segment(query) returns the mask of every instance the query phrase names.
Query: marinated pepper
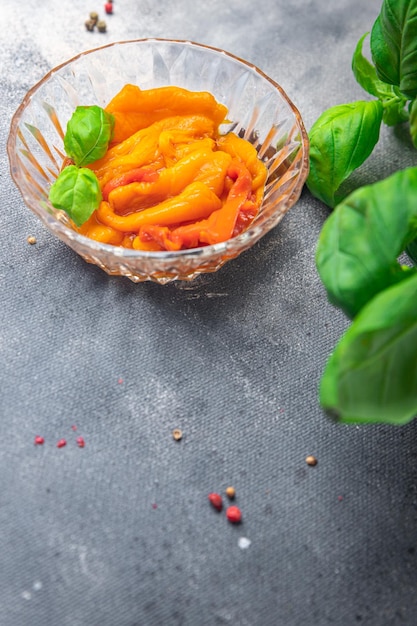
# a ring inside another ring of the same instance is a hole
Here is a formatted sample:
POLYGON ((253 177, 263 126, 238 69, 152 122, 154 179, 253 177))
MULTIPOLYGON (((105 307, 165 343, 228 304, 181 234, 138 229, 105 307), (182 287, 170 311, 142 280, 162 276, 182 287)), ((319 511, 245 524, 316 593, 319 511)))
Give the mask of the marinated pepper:
POLYGON ((177 250, 213 244, 228 240, 246 228, 256 216, 262 201, 267 171, 254 146, 234 133, 221 134, 220 126, 226 119, 227 109, 206 92, 192 92, 176 87, 165 87, 143 90, 133 85, 126 85, 106 107, 106 111, 115 116, 114 135, 105 156, 88 166, 97 175, 102 195, 100 206, 79 230, 83 234, 104 243, 142 250, 177 250))

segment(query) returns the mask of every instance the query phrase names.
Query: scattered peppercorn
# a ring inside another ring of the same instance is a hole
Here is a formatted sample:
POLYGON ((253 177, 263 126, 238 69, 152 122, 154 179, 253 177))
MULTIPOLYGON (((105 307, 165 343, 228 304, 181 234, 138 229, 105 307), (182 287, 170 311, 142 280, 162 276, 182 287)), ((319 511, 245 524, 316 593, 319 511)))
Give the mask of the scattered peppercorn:
POLYGON ((100 33, 105 33, 107 29, 106 22, 102 20, 100 20, 97 24, 97 28, 100 33))
POLYGON ((318 462, 316 458, 312 455, 310 455, 306 457, 306 463, 310 466, 316 466, 318 462))
POLYGON ((99 20, 99 16, 97 12, 90 12, 90 16, 89 14, 90 20, 95 24, 93 25, 97 24, 98 20, 99 20))
POLYGON ((230 506, 226 511, 226 516, 229 521, 236 524, 241 522, 242 516, 240 509, 236 506, 230 506))
POLYGON ((223 502, 222 498, 219 494, 215 493, 210 493, 208 496, 209 501, 216 510, 221 511, 223 506, 223 502))
POLYGON ((58 448, 62 448, 62 447, 66 446, 67 443, 65 439, 61 439, 56 443, 58 444, 56 444, 58 448))
POLYGON ((41 436, 36 436, 34 440, 34 444, 36 445, 40 445, 44 444, 45 439, 41 436))
POLYGON ((113 12, 113 5, 111 0, 108 1, 110 2, 105 3, 104 7, 107 14, 112 14, 113 12))
POLYGON ((178 441, 182 439, 183 435, 182 431, 179 429, 175 429, 172 431, 172 435, 175 440, 178 441))
POLYGON ((235 498, 235 488, 231 486, 230 486, 226 488, 225 492, 228 498, 232 500, 233 499, 235 498))
POLYGON ((93 20, 90 19, 85 21, 85 26, 87 30, 87 31, 91 32, 94 31, 95 23, 93 20))
POLYGON ((82 436, 78 436, 80 437, 77 437, 76 442, 78 446, 78 447, 83 448, 85 447, 85 442, 83 437, 82 436))
POLYGON ((28 236, 27 239, 27 243, 31 245, 37 244, 36 243, 37 241, 35 237, 33 236, 28 236))

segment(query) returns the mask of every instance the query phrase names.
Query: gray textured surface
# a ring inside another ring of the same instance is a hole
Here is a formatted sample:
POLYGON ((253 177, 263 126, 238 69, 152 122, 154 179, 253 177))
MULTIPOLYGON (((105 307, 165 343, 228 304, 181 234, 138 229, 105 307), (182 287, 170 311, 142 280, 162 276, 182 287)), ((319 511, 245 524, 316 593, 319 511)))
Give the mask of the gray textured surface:
MULTIPOLYGON (((3 0, 1 9, 0 84, 0 302, 0 626, 199 626, 229 624, 242 626, 355 625, 416 624, 417 425, 413 423, 403 429, 339 427, 326 420, 317 403, 317 386, 326 358, 348 322, 328 304, 314 266, 314 245, 328 211, 306 191, 281 225, 248 252, 219 271, 192 284, 134 285, 126 279, 108 277, 51 237, 27 209, 9 177, 5 148, 10 118, 28 89, 54 66, 81 51, 110 41, 151 36, 188 39, 224 48, 258 65, 284 87, 303 115, 307 128, 330 105, 365 97, 350 73, 351 55, 359 37, 369 29, 379 10, 379 0, 265 0, 261 5, 236 0, 204 2, 115 0, 106 35, 87 33, 83 25, 91 9, 103 13, 101 5, 74 0, 68 3, 3 0), (207 493, 230 484, 236 487, 245 522, 234 528, 208 506, 207 493), (319 457, 318 467, 308 468, 303 460, 311 453, 319 457), (182 442, 172 441, 171 430, 177 426, 185 432, 182 442), (36 433, 46 437, 43 448, 32 445, 36 433), (249 549, 238 548, 239 536, 251 539, 249 549), (87 440, 84 450, 74 445, 78 434, 87 440), (67 448, 54 447, 60 437, 68 438, 67 448), (38 238, 35 247, 25 243, 29 233, 38 238)), ((384 129, 379 147, 358 176, 365 182, 379 178, 416 159, 401 134, 384 129)))

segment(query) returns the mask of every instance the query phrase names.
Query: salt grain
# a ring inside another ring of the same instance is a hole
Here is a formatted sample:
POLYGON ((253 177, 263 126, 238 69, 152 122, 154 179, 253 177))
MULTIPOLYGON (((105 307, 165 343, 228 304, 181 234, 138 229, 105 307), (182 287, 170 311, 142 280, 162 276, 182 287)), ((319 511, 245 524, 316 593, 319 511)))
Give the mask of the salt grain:
POLYGON ((243 550, 249 548, 249 547, 251 544, 251 540, 245 537, 240 537, 238 540, 238 547, 243 550))

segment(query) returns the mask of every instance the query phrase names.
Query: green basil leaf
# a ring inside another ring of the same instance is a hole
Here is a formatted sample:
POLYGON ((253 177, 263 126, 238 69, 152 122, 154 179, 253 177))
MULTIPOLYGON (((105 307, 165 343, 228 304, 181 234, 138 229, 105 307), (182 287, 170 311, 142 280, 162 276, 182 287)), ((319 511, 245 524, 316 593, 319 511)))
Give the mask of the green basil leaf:
POLYGON ((320 199, 332 208, 344 197, 336 193, 343 181, 369 157, 379 138, 383 109, 382 104, 378 101, 360 101, 349 104, 338 105, 327 110, 319 117, 312 127, 309 134, 310 144, 310 173, 307 181, 307 185, 312 194, 320 199))
POLYGON ((384 0, 381 9, 380 13, 373 26, 371 34, 371 52, 379 78, 385 82, 399 87, 402 93, 413 99, 417 94, 417 0, 384 0))
POLYGON ((92 214, 98 207, 102 198, 99 182, 94 172, 87 168, 79 168, 73 165, 64 168, 56 180, 51 187, 49 193, 49 199, 52 205, 56 208, 65 211, 77 226, 81 226, 92 214))
POLYGON ((411 102, 410 113, 410 132, 414 146, 417 148, 417 99, 414 99, 412 103, 411 102))
POLYGON ((382 120, 386 124, 390 126, 405 122, 409 117, 406 108, 407 98, 403 96, 395 86, 385 83, 379 79, 375 68, 362 53, 363 43, 368 34, 367 32, 359 41, 355 50, 352 61, 352 69, 357 82, 370 94, 378 98, 382 103, 384 108, 382 120))
POLYGON ((331 415, 343 422, 403 424, 411 420, 417 413, 417 274, 396 285, 390 287, 376 296, 359 314, 340 341, 327 363, 320 384, 320 403, 331 415))
POLYGON ((81 167, 89 164, 99 159, 105 155, 113 132, 114 124, 114 116, 108 113, 98 106, 94 105, 92 106, 78 106, 69 121, 64 139, 64 147, 67 154, 74 162, 77 166, 81 167))
POLYGON ((360 86, 370 94, 380 99, 381 95, 385 95, 386 91, 390 89, 392 90, 392 86, 385 83, 378 78, 375 68, 362 53, 363 43, 369 33, 365 33, 359 41, 354 52, 352 60, 352 69, 355 77, 360 86))
POLYGON ((372 297, 389 286, 401 281, 417 271, 415 268, 403 268, 396 259, 406 247, 417 235, 417 166, 400 171, 377 183, 357 189, 340 204, 325 222, 319 237, 316 254, 316 262, 317 268, 328 295, 329 301, 343 310, 352 319, 372 297))

